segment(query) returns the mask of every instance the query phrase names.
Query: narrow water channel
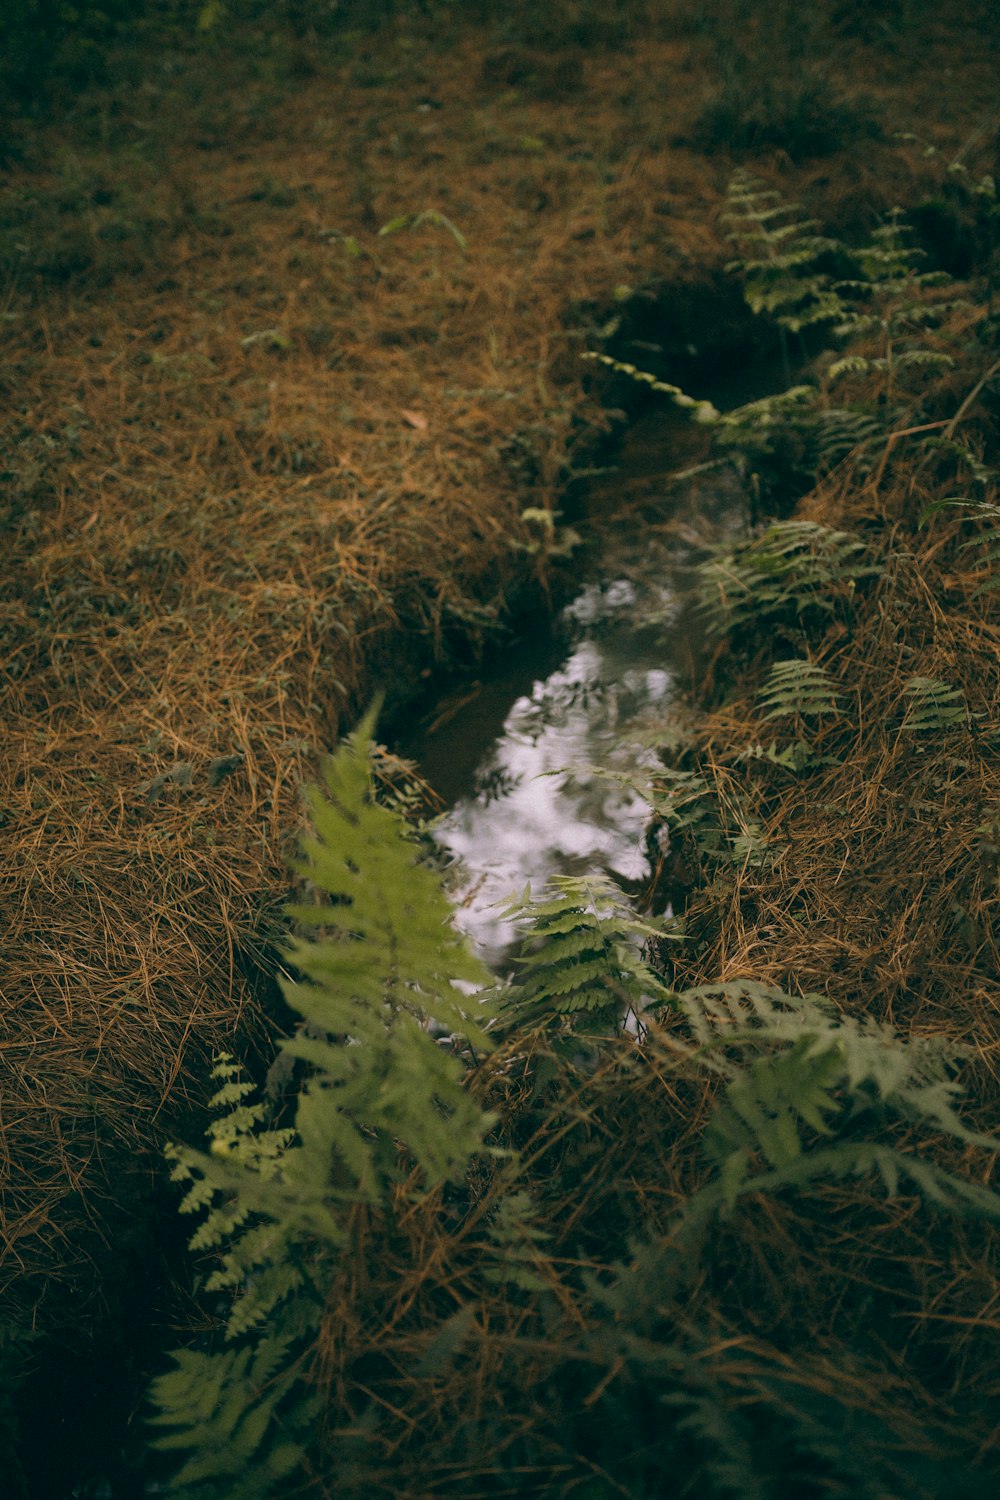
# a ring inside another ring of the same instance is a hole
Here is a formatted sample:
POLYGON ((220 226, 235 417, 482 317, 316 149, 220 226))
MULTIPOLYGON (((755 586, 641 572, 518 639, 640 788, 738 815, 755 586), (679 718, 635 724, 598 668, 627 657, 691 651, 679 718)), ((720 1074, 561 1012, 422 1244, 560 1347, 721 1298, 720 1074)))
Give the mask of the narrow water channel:
MULTIPOLYGON (((458 919, 492 967, 503 970, 517 937, 498 909, 529 883, 537 892, 553 874, 607 872, 628 891, 639 892, 650 873, 644 838, 649 809, 627 782, 641 782, 684 715, 684 701, 705 650, 693 594, 695 569, 710 547, 741 522, 742 501, 736 486, 718 477, 679 488, 665 482, 679 462, 677 423, 658 415, 631 428, 614 470, 592 488, 583 515, 573 520, 585 537, 577 560, 579 589, 554 620, 517 640, 477 679, 453 685, 397 746, 447 802, 434 836, 449 860, 458 919)), ((99 1476, 73 1483, 61 1461, 43 1491, 55 1500, 104 1500, 160 1494, 159 1462, 144 1446, 144 1429, 122 1418, 121 1445, 104 1465, 88 1456, 78 1467, 99 1476)), ((128 1382, 127 1396, 146 1382, 128 1382)), ((108 1423, 100 1441, 107 1448, 108 1423)))
POLYGON ((679 718, 704 648, 694 595, 695 569, 709 547, 739 522, 742 507, 734 486, 717 477, 672 489, 664 477, 678 462, 671 442, 676 426, 660 417, 651 430, 637 432, 625 446, 618 468, 592 497, 578 592, 549 629, 516 644, 491 674, 450 691, 401 747, 447 804, 434 836, 449 860, 458 920, 491 966, 503 967, 516 935, 501 913, 505 903, 529 884, 537 892, 553 874, 605 873, 636 893, 651 874, 644 840, 649 807, 629 783, 642 783, 679 718))

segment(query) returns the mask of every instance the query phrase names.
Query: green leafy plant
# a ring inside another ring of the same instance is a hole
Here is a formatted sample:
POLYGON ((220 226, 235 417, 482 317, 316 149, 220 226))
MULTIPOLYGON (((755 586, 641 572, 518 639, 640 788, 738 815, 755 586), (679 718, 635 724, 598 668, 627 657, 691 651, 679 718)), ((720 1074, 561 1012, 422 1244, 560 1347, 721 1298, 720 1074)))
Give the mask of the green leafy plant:
POLYGON ((968 724, 970 713, 962 692, 939 679, 915 675, 903 687, 908 699, 902 726, 909 733, 941 732, 968 724))
POLYGON ((746 300, 753 311, 773 318, 780 329, 786 379, 791 384, 791 369, 786 334, 799 334, 806 328, 842 319, 845 309, 825 262, 839 248, 836 240, 817 232, 817 221, 800 217, 801 206, 786 202, 777 190, 769 189, 747 173, 737 171, 729 182, 724 220, 730 227, 727 238, 744 252, 726 267, 742 277, 746 300))
POLYGON ((742 631, 777 631, 797 637, 808 632, 811 623, 825 620, 850 606, 858 581, 881 570, 867 560, 865 544, 850 534, 806 520, 775 522, 758 535, 708 560, 700 569, 701 596, 708 632, 715 637, 742 631))
POLYGON ((404 230, 416 230, 426 224, 446 230, 464 255, 467 250, 467 239, 452 221, 444 214, 437 210, 428 208, 420 212, 405 213, 397 216, 380 227, 378 234, 381 238, 404 230))
POLYGON ((550 1283, 539 1273, 544 1260, 544 1246, 552 1237, 541 1225, 538 1207, 527 1190, 521 1189, 507 1193, 500 1201, 487 1230, 493 1261, 484 1272, 486 1281, 517 1288, 528 1293, 544 1291, 550 1283))
POLYGON ((790 718, 797 719, 837 715, 840 711, 841 696, 835 687, 829 673, 824 668, 807 660, 796 660, 774 663, 757 697, 757 702, 764 711, 765 721, 790 718))
MULTIPOLYGON (((931 298, 928 292, 951 281, 945 273, 919 270, 920 252, 906 244, 908 228, 896 210, 861 249, 853 249, 824 233, 793 204, 749 174, 737 171, 729 182, 725 215, 729 239, 740 251, 726 268, 742 278, 746 302, 755 313, 772 321, 780 340, 787 389, 726 412, 637 366, 592 351, 584 356, 661 393, 711 431, 712 458, 674 477, 677 481, 722 465, 734 469, 749 499, 752 522, 762 513, 778 513, 820 476, 849 457, 860 473, 872 470, 877 446, 883 445, 882 469, 895 439, 906 435, 921 443, 956 446, 951 424, 919 421, 919 407, 931 378, 954 366, 954 356, 934 333, 957 308, 969 306, 963 298, 931 298), (826 340, 845 346, 841 355, 829 348, 806 380, 793 384, 790 337, 795 339, 800 366, 810 357, 805 334, 822 327, 826 340), (847 396, 835 403, 831 392, 846 386, 847 396)), ((997 373, 994 366, 977 389, 997 373)))
POLYGON ((735 799, 735 805, 723 810, 717 790, 699 770, 688 770, 665 764, 646 775, 616 771, 607 767, 591 766, 586 767, 588 777, 611 782, 641 799, 651 810, 651 827, 647 835, 658 843, 662 852, 665 846, 675 848, 706 875, 719 864, 760 864, 766 856, 767 845, 758 822, 751 817, 742 797, 735 799))
POLYGON ((1000 1195, 882 1139, 886 1119, 905 1121, 930 1134, 995 1152, 1000 1142, 966 1127, 955 1109, 960 1090, 949 1076, 961 1051, 946 1041, 927 1038, 905 1040, 886 1025, 837 1015, 820 994, 796 997, 749 980, 682 991, 677 1000, 690 1026, 700 1064, 723 1079, 723 1090, 704 1137, 706 1154, 716 1169, 716 1180, 694 1193, 683 1214, 691 1225, 719 1211, 731 1211, 743 1194, 799 1187, 817 1178, 876 1174, 891 1197, 905 1177, 933 1203, 1000 1220, 1000 1195))
POLYGON ((670 845, 689 849, 705 875, 721 864, 760 865, 766 856, 767 845, 758 822, 750 816, 741 796, 727 812, 721 806, 718 792, 700 771, 685 771, 665 765, 655 773, 645 794, 659 824, 666 832, 670 845))
POLYGON ((932 503, 925 508, 921 518, 923 524, 933 514, 949 508, 958 508, 964 510, 970 520, 978 520, 983 528, 978 535, 960 544, 960 552, 976 549, 980 552, 980 560, 986 569, 986 575, 975 592, 975 596, 1000 589, 1000 570, 997 566, 1000 561, 1000 506, 991 502, 963 497, 949 497, 932 503))
POLYGON ((629 1013, 638 1016, 650 1006, 668 1003, 671 995, 641 956, 642 944, 664 935, 660 927, 637 918, 618 888, 607 878, 554 876, 542 900, 532 900, 530 888, 506 909, 505 915, 519 922, 525 934, 514 982, 504 995, 506 1009, 519 1023, 565 1017, 587 1024, 620 1024, 629 1013))
POLYGON ((661 380, 631 363, 619 361, 608 355, 592 351, 586 351, 580 357, 587 361, 600 364, 641 384, 645 384, 658 393, 668 396, 674 404, 691 415, 695 421, 707 425, 718 423, 721 414, 711 402, 693 397, 676 385, 661 380))
POLYGON ((927 347, 920 331, 937 324, 957 303, 928 302, 920 295, 928 288, 948 284, 947 273, 918 271, 921 253, 905 243, 907 227, 898 208, 885 223, 874 231, 869 244, 851 253, 861 275, 837 284, 841 292, 853 294, 858 305, 844 307, 835 330, 839 337, 852 341, 875 336, 878 346, 877 352, 851 352, 830 365, 825 375, 830 385, 846 376, 878 376, 883 405, 892 410, 901 395, 909 395, 905 381, 908 373, 934 371, 953 367, 953 357, 943 350, 927 347))
POLYGON ((427 1188, 463 1174, 491 1122, 465 1091, 458 1049, 441 1041, 459 1033, 476 1053, 490 1050, 482 1005, 463 999, 454 982, 481 988, 489 977, 453 931, 447 897, 401 817, 374 799, 370 716, 327 766, 324 789, 310 795, 313 827, 298 867, 315 896, 289 908, 305 934, 289 943, 288 963, 299 977, 282 985, 287 1001, 302 1020, 296 1035, 281 1041, 277 1080, 294 1086, 292 1124, 269 1129, 265 1111, 228 1056, 215 1064, 217 1118, 209 1128, 210 1151, 172 1146, 173 1178, 188 1187, 181 1211, 205 1214, 191 1247, 216 1252, 221 1262, 206 1287, 232 1298, 220 1349, 180 1351, 174 1369, 154 1381, 155 1423, 169 1430, 157 1446, 187 1453, 173 1488, 214 1485, 208 1492, 263 1500, 302 1463, 315 1404, 301 1380, 301 1353, 317 1330, 332 1260, 350 1244, 352 1214, 360 1202, 387 1208, 391 1192, 416 1165, 427 1188))
POLYGON ((744 762, 766 762, 791 772, 797 773, 813 762, 814 758, 810 746, 803 740, 795 740, 784 746, 773 744, 764 745, 758 742, 748 744, 741 753, 739 759, 744 762))
POLYGON ((649 783, 648 799, 653 811, 666 829, 672 842, 690 839, 699 855, 715 860, 725 852, 727 843, 716 793, 699 771, 687 771, 665 766, 649 783))

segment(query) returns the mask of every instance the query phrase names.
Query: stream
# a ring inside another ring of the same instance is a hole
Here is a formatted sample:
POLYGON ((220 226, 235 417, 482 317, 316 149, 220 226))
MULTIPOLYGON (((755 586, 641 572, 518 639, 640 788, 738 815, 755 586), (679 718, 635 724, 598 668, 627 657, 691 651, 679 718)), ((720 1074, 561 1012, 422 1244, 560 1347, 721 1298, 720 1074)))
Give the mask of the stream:
POLYGON ((586 538, 578 592, 546 631, 514 643, 493 670, 452 690, 399 746, 447 805, 433 833, 448 860, 457 920, 491 968, 503 969, 516 943, 516 930, 503 916, 503 906, 530 885, 536 895, 552 875, 605 873, 636 895, 652 874, 644 840, 649 807, 629 783, 641 785, 658 762, 657 750, 684 719, 684 702, 705 650, 695 600, 695 570, 710 546, 741 521, 740 495, 722 476, 670 488, 663 477, 676 465, 675 424, 661 416, 629 434, 617 470, 594 489, 581 528, 586 538))

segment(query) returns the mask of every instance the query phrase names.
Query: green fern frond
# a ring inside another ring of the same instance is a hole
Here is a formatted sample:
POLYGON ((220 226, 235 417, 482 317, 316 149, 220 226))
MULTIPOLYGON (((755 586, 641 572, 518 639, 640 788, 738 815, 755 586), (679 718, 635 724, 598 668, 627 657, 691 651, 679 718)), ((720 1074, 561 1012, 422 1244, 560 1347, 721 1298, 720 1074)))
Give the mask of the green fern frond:
POLYGON ((272 1500, 277 1486, 297 1468, 304 1454, 300 1435, 316 1412, 314 1402, 287 1403, 295 1382, 295 1372, 288 1367, 291 1340, 273 1336, 263 1339, 256 1349, 232 1349, 213 1354, 185 1350, 174 1355, 175 1368, 154 1381, 151 1394, 159 1410, 152 1424, 174 1429, 156 1440, 156 1446, 165 1450, 194 1450, 174 1478, 171 1488, 184 1489, 215 1482, 212 1494, 238 1495, 240 1500, 272 1500))
POLYGON ((635 917, 618 888, 608 879, 558 876, 551 879, 546 898, 533 903, 529 890, 506 909, 505 915, 520 923, 524 935, 516 979, 506 996, 507 1006, 521 1019, 541 1019, 586 1014, 603 1021, 621 1022, 629 1011, 638 1014, 649 1007, 670 1003, 672 995, 641 957, 642 944, 664 935, 658 926, 635 917))
POLYGON ((923 251, 906 243, 906 235, 911 232, 904 220, 900 209, 894 209, 885 222, 873 231, 867 244, 853 251, 852 256, 861 273, 861 281, 847 281, 838 284, 855 289, 874 290, 883 297, 898 297, 904 291, 912 291, 916 286, 942 284, 941 273, 918 271, 919 264, 925 257, 923 251))
MULTIPOLYGON (((895 356, 894 364, 897 370, 910 368, 943 370, 954 368, 955 362, 953 357, 943 352, 926 349, 911 349, 902 351, 895 356)), ((888 360, 884 363, 888 367, 888 360)))
MULTIPOLYGON (((984 462, 980 454, 968 443, 945 435, 931 434, 924 439, 924 446, 929 450, 936 450, 954 459, 957 467, 967 472, 971 482, 984 486, 995 484, 999 476, 996 468, 984 462)), ((925 508, 921 518, 922 523, 931 512, 945 506, 956 505, 976 506, 980 502, 964 497, 950 497, 941 501, 933 502, 925 508)))
POLYGON ((718 1044, 753 1039, 763 1027, 770 1035, 793 1036, 799 1025, 799 1018, 803 1010, 830 1021, 834 1018, 833 1009, 821 995, 811 992, 802 997, 793 996, 768 985, 747 979, 724 984, 697 987, 681 992, 678 998, 689 1028, 697 1044, 713 1057, 718 1044))
POLYGON ((755 313, 771 315, 782 328, 796 333, 809 326, 837 319, 843 309, 834 282, 816 264, 838 246, 834 240, 816 232, 817 222, 800 216, 800 205, 783 201, 777 192, 765 188, 761 182, 743 171, 735 173, 729 183, 724 219, 731 227, 726 237, 745 251, 726 268, 742 276, 746 301, 755 313))
POLYGON ((840 712, 841 696, 828 672, 823 668, 805 659, 774 663, 763 687, 758 692, 757 701, 764 712, 765 721, 787 718, 817 717, 835 715, 840 712))
POLYGON ((638 383, 645 384, 659 393, 669 396, 675 405, 689 412, 696 422, 711 425, 720 420, 720 413, 711 402, 693 397, 677 386, 660 380, 650 372, 642 370, 633 364, 622 362, 602 353, 587 351, 580 357, 590 362, 600 363, 620 374, 625 375, 638 383))
POLYGON ((897 213, 875 233, 870 244, 853 252, 823 233, 792 204, 745 173, 736 173, 729 184, 727 219, 730 237, 743 252, 726 268, 743 276, 745 299, 755 312, 773 319, 781 336, 789 390, 722 414, 648 372, 605 355, 586 355, 663 393, 711 425, 714 454, 735 468, 751 499, 752 515, 774 495, 794 493, 852 453, 860 456, 864 448, 887 436, 906 414, 907 392, 923 375, 950 367, 954 359, 945 350, 929 347, 921 329, 940 324, 951 304, 926 302, 924 291, 942 280, 939 274, 918 271, 919 253, 904 244, 906 230, 897 213), (855 344, 829 366, 822 390, 813 384, 792 385, 787 335, 817 324, 826 324, 837 338, 855 344), (829 406, 829 387, 848 378, 878 380, 882 387, 877 407, 864 389, 855 409, 829 406), (856 262, 857 276, 834 281, 824 268, 824 258, 835 252, 856 262), (856 347, 861 339, 874 347, 856 347))
POLYGON ((832 384, 846 376, 857 375, 866 375, 872 370, 872 359, 856 354, 849 354, 831 363, 826 370, 827 381, 832 384))
POLYGON ((745 1414, 736 1409, 731 1399, 727 1401, 706 1369, 706 1363, 687 1356, 684 1360, 681 1382, 664 1397, 667 1404, 682 1411, 677 1426, 699 1442, 704 1454, 704 1473, 711 1479, 714 1493, 737 1500, 769 1500, 772 1492, 758 1473, 750 1427, 745 1414))
POLYGON ((483 1006, 457 993, 453 980, 481 987, 490 977, 455 932, 439 875, 427 866, 403 819, 375 799, 370 716, 326 766, 325 790, 312 795, 313 827, 299 871, 310 881, 316 899, 290 909, 313 935, 296 939, 288 949, 298 980, 282 982, 287 1001, 306 1024, 278 1047, 301 1073, 292 1128, 268 1129, 266 1112, 228 1054, 217 1059, 213 1074, 218 1084, 208 1153, 170 1147, 174 1179, 188 1186, 181 1209, 206 1214, 191 1246, 220 1255, 206 1288, 233 1296, 225 1334, 232 1347, 210 1354, 186 1350, 152 1387, 159 1425, 172 1429, 157 1445, 192 1453, 172 1484, 179 1490, 217 1479, 227 1500, 270 1500, 275 1484, 298 1466, 303 1453, 295 1432, 308 1426, 309 1401, 298 1384, 298 1354, 318 1326, 331 1259, 345 1239, 347 1211, 360 1199, 387 1202, 406 1162, 418 1164, 429 1186, 463 1174, 491 1122, 464 1088, 462 1063, 431 1034, 432 1022, 484 1051, 491 1047, 483 1006))
POLYGON ((800 1186, 824 1176, 878 1175, 889 1193, 895 1193, 900 1176, 907 1176, 932 1201, 1000 1219, 1000 1195, 947 1173, 927 1161, 858 1135, 858 1123, 867 1115, 893 1115, 963 1143, 992 1151, 1000 1150, 1000 1141, 968 1129, 955 1109, 961 1092, 950 1076, 962 1049, 925 1038, 906 1041, 885 1025, 835 1015, 820 995, 796 998, 750 980, 684 991, 677 997, 698 1048, 693 1056, 725 1082, 705 1135, 705 1147, 717 1173, 715 1182, 694 1195, 687 1212, 693 1226, 720 1209, 731 1210, 743 1194, 800 1186), (850 1124, 850 1139, 835 1139, 850 1124))
POLYGON ((810 434, 816 418, 817 389, 813 385, 800 384, 728 411, 719 418, 713 444, 722 454, 734 449, 748 461, 765 459, 773 454, 775 447, 791 433, 810 434))
POLYGON ((717 795, 703 775, 696 771, 687 772, 664 766, 650 779, 648 799, 656 815, 668 832, 672 842, 690 838, 699 854, 712 858, 721 855, 727 847, 717 795))
POLYGON ((970 713, 962 692, 939 679, 920 676, 915 676, 905 684, 904 690, 909 700, 903 719, 903 728, 910 733, 940 732, 968 724, 970 713))
POLYGON ((943 350, 927 346, 924 330, 938 326, 962 300, 929 302, 924 295, 929 288, 948 283, 947 274, 918 270, 922 252, 905 244, 908 229, 897 210, 873 235, 868 245, 850 252, 860 275, 836 283, 844 310, 833 330, 838 338, 856 342, 868 339, 877 348, 849 352, 828 369, 827 378, 830 383, 852 376, 881 378, 883 400, 887 402, 896 388, 905 385, 908 372, 934 372, 954 367, 954 358, 943 350))
MULTIPOLYGON (((974 519, 982 523, 983 529, 980 534, 961 544, 959 551, 978 550, 980 563, 986 567, 987 576, 975 591, 974 597, 1000 589, 1000 505, 983 500, 976 500, 966 497, 952 496, 933 502, 926 506, 921 516, 921 524, 925 524, 931 515, 949 508, 957 508, 965 511, 970 519, 974 519)), ((989 479, 993 478, 993 470, 988 470, 989 479)))
POLYGON ((482 1022, 462 1000, 452 981, 483 987, 490 976, 453 929, 451 908, 437 873, 425 866, 422 848, 409 835, 401 817, 375 800, 369 755, 370 723, 366 723, 341 751, 327 762, 324 787, 309 794, 314 833, 302 841, 304 856, 295 869, 327 898, 312 904, 296 903, 287 909, 303 928, 319 930, 320 941, 294 940, 287 949, 292 963, 304 982, 283 984, 287 1000, 310 1024, 331 1035, 358 1035, 357 1027, 374 1035, 398 1009, 429 1016, 450 1033, 459 1032, 480 1047, 489 1048, 482 1022), (331 984, 334 973, 343 983, 331 984))
POLYGON ((857 581, 881 570, 864 560, 865 546, 857 537, 806 520, 772 523, 762 534, 712 558, 700 568, 701 596, 709 633, 717 637, 739 629, 765 629, 780 625, 804 627, 811 611, 828 617, 851 600, 857 581))
POLYGON ((483 1273, 487 1282, 512 1286, 528 1292, 545 1291, 550 1284, 539 1273, 545 1242, 552 1237, 537 1223, 539 1211, 529 1192, 521 1189, 502 1198, 488 1227, 488 1253, 492 1262, 483 1273))
POLYGON ((864 408, 826 407, 818 411, 814 436, 816 472, 829 470, 849 454, 858 454, 877 440, 885 437, 898 414, 895 406, 877 410, 864 408))
POLYGON ((729 1207, 735 1202, 736 1190, 754 1154, 758 1154, 776 1171, 798 1160, 804 1150, 800 1125, 808 1125, 814 1133, 830 1134, 825 1118, 837 1110, 834 1090, 843 1070, 836 1048, 815 1053, 812 1037, 803 1037, 778 1057, 756 1059, 729 1084, 705 1132, 704 1147, 710 1159, 715 1162, 730 1188, 729 1207), (732 1172, 733 1160, 738 1160, 739 1174, 732 1172))

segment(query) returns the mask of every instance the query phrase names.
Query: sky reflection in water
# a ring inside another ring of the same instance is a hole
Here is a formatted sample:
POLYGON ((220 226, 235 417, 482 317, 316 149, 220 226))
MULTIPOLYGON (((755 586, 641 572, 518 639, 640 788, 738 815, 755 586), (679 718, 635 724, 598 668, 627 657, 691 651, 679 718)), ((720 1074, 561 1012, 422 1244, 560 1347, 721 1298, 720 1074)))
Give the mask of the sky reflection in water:
MULTIPOLYGON (((641 783, 657 759, 649 744, 651 722, 664 720, 676 675, 669 658, 670 623, 677 610, 676 598, 665 585, 620 579, 588 585, 563 614, 571 642, 565 662, 511 706, 501 735, 478 768, 474 792, 458 800, 439 825, 435 838, 457 862, 454 894, 460 926, 474 938, 488 962, 501 962, 516 936, 497 908, 530 883, 536 895, 552 874, 605 872, 639 883, 650 873, 643 840, 649 809, 636 793, 592 772, 595 767, 631 776, 641 783), (652 617, 660 622, 656 628, 640 624, 652 617)), ((461 735, 461 721, 449 725, 451 734, 461 735)))

